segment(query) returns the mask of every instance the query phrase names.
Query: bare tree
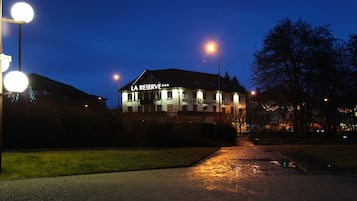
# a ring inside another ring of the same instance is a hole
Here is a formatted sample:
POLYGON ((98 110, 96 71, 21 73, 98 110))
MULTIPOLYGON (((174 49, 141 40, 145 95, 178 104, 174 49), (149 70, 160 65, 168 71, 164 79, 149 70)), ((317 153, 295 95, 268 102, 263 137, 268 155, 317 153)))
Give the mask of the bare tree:
POLYGON ((336 75, 335 69, 334 44, 335 40, 327 26, 312 27, 311 25, 301 20, 293 22, 289 19, 284 19, 268 32, 264 40, 262 49, 255 52, 255 60, 252 66, 252 79, 255 85, 263 90, 270 90, 278 88, 283 89, 281 90, 290 94, 279 97, 286 97, 282 100, 278 101, 293 104, 294 114, 294 131, 300 134, 304 132, 307 124, 310 111, 314 101, 322 101, 322 96, 329 96, 329 94, 334 87, 332 76, 336 75), (315 96, 319 93, 319 97, 315 96), (317 98, 321 100, 313 100, 317 98))

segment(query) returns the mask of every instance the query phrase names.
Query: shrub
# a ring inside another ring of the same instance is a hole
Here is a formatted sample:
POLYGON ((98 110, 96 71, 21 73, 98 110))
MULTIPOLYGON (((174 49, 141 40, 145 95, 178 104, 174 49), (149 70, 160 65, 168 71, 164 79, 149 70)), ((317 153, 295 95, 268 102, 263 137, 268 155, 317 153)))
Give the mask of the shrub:
POLYGON ((18 104, 10 105, 4 112, 4 141, 4 148, 45 148, 68 147, 87 147, 120 146, 210 146, 233 145, 235 142, 236 131, 228 124, 221 123, 216 125, 204 123, 179 122, 168 119, 160 118, 156 119, 152 117, 148 120, 126 119, 118 113, 107 110, 90 110, 85 108, 71 107, 59 108, 52 105, 41 104, 18 104))

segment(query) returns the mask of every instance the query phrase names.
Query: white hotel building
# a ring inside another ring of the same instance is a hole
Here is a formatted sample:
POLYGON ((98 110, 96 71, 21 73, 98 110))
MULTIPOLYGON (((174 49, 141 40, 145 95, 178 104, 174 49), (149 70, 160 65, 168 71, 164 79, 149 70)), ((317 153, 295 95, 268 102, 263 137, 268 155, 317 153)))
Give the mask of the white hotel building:
POLYGON ((122 112, 126 113, 131 112, 177 112, 184 111, 207 112, 217 112, 236 117, 245 117, 246 111, 246 105, 245 100, 246 92, 244 88, 237 83, 222 77, 219 80, 217 74, 212 74, 175 69, 165 69, 161 70, 145 70, 142 74, 119 90, 122 94, 122 112), (218 79, 220 85, 218 88, 218 79))

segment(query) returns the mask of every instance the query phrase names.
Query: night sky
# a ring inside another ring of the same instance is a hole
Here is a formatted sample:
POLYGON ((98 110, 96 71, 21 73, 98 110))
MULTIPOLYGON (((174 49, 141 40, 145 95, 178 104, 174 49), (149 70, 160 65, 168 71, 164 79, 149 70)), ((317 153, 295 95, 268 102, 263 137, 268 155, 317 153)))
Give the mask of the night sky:
MULTIPOLYGON (((329 25, 331 30, 335 37, 346 40, 351 33, 357 34, 357 0, 210 0, 67 0, 28 0, 35 10, 35 19, 30 23, 22 26, 22 70, 27 73, 36 73, 73 86, 87 93, 105 97, 110 108, 116 106, 117 100, 117 84, 112 77, 114 73, 119 73, 121 77, 120 85, 123 86, 132 80, 146 69, 157 69, 174 68, 211 73, 218 73, 217 55, 209 55, 204 52, 204 43, 210 40, 216 41, 219 45, 221 50, 221 71, 222 75, 226 72, 235 77, 249 90, 255 88, 250 83, 250 66, 253 61, 253 54, 255 50, 260 49, 265 35, 272 28, 281 20, 287 17, 294 21, 300 18, 314 26, 329 25)), ((12 70, 17 69, 18 57, 18 25, 4 23, 3 32, 4 53, 13 57, 12 70)), ((3 0, 3 16, 10 18, 10 8, 16 0, 3 0)))

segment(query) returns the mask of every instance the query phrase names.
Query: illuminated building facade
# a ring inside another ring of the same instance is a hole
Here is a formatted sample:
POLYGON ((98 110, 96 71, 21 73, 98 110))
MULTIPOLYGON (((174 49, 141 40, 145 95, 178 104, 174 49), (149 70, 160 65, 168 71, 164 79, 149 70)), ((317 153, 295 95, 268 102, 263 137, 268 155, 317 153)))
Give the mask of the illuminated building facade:
POLYGON ((246 106, 245 103, 245 89, 237 82, 220 77, 220 90, 218 90, 218 78, 217 74, 212 74, 197 72, 175 69, 165 69, 161 70, 145 70, 142 74, 119 90, 122 94, 122 113, 137 112, 178 112, 182 111, 207 112, 221 112, 221 114, 238 117, 245 115, 246 106))

